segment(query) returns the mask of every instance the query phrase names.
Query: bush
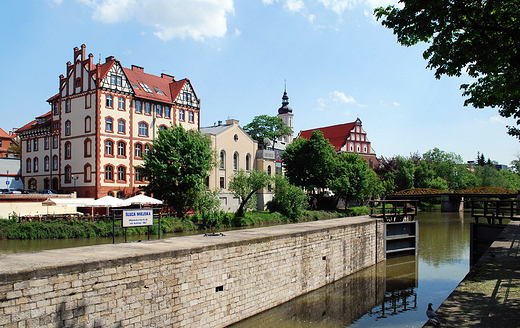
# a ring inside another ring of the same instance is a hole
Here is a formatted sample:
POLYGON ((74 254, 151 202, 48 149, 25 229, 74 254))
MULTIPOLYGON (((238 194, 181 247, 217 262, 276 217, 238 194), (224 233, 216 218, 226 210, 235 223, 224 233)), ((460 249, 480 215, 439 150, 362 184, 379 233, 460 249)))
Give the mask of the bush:
POLYGON ((290 184, 287 178, 281 175, 276 175, 274 179, 275 183, 273 199, 267 203, 267 209, 271 212, 278 212, 292 221, 297 221, 303 212, 308 206, 309 198, 307 194, 299 187, 290 184))

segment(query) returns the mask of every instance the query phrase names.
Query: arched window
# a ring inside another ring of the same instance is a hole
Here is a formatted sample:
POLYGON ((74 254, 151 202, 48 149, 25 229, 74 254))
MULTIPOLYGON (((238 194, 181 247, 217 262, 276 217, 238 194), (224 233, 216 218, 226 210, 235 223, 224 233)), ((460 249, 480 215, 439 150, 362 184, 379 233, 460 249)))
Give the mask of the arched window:
POLYGON ((105 181, 113 181, 113 167, 110 165, 106 165, 105 168, 105 181))
POLYGON ((65 183, 71 183, 72 179, 71 167, 70 165, 66 165, 65 168, 65 183))
POLYGON ((158 117, 162 117, 162 106, 158 104, 156 107, 156 116, 158 117))
POLYGON ((145 154, 148 155, 150 151, 150 146, 151 145, 147 144, 145 146, 145 154))
POLYGON ((65 135, 69 136, 70 134, 71 136, 71 123, 68 119, 65 123, 65 135))
POLYGON ((118 133, 124 134, 125 132, 125 120, 121 119, 119 119, 118 122, 118 133))
POLYGON ((148 127, 147 123, 143 122, 140 122, 139 125, 139 136, 143 136, 148 137, 148 127))
POLYGON ((138 182, 142 182, 143 180, 143 178, 139 170, 136 170, 135 175, 135 181, 138 182))
POLYGON ((118 169, 118 173, 117 171, 118 177, 118 181, 126 181, 126 168, 123 166, 119 166, 118 169))
POLYGON ((92 117, 88 116, 86 117, 85 118, 85 131, 86 133, 91 132, 91 118, 92 117))
POLYGON ((193 111, 189 111, 189 122, 194 122, 194 113, 193 111))
POLYGON ((151 113, 151 104, 147 102, 145 104, 145 113, 146 115, 150 115, 151 113))
POLYGON ((65 159, 71 159, 71 144, 68 140, 65 144, 65 159))
POLYGON ((125 110, 125 98, 123 97, 119 97, 118 101, 119 103, 119 107, 117 107, 121 110, 125 110))
POLYGON ((105 156, 113 156, 113 142, 111 140, 107 140, 106 142, 105 140, 105 156))
POLYGON ((184 121, 185 119, 185 113, 183 109, 180 109, 179 112, 179 119, 180 121, 184 121))
POLYGON ((125 147, 126 149, 126 145, 123 141, 119 141, 117 145, 117 151, 118 151, 117 155, 120 156, 126 156, 126 152, 125 147))
POLYGON ((167 128, 167 126, 165 125, 160 125, 159 128, 161 130, 166 130, 167 128))
POLYGON ((58 135, 53 135, 53 143, 52 147, 55 149, 58 148, 58 135))
POLYGON ((166 106, 164 108, 164 117, 166 118, 170 118, 171 113, 170 111, 170 107, 166 106))
POLYGON ((50 160, 49 156, 45 156, 44 161, 44 171, 46 171, 46 172, 50 170, 50 160))
POLYGON ((27 189, 36 190, 37 190, 37 183, 36 179, 32 178, 29 181, 28 186, 29 188, 27 189))
POLYGON ((270 164, 267 168, 267 172, 270 177, 272 174, 272 170, 270 164))
POLYGON ((220 153, 220 169, 225 169, 225 152, 222 150, 220 153))
POLYGON ((26 172, 29 173, 31 172, 31 164, 32 162, 30 158, 27 158, 26 163, 26 172))
POLYGON ((106 107, 113 108, 113 99, 112 95, 107 95, 106 98, 106 107))
POLYGON ((246 171, 249 171, 251 168, 251 156, 252 155, 248 154, 246 156, 246 171))
POLYGON ((140 113, 138 114, 142 113, 142 105, 141 101, 136 101, 135 103, 136 109, 136 113, 140 113))
POLYGON ((239 158, 238 153, 235 152, 233 155, 233 170, 238 170, 239 168, 239 158))
POLYGON ((113 132, 113 119, 109 117, 107 118, 106 119, 106 124, 105 128, 106 132, 113 132))
POLYGON ((91 157, 92 153, 92 142, 88 137, 84 142, 84 157, 91 157))
POLYGON ((135 145, 134 156, 137 158, 141 158, 142 156, 142 145, 138 143, 136 144, 135 145))
POLYGON ((92 178, 92 168, 91 164, 86 163, 84 167, 84 182, 91 182, 92 178))
POLYGON ((55 155, 53 157, 53 161, 52 159, 53 163, 52 162, 53 171, 59 170, 58 169, 58 157, 59 156, 55 155))
POLYGON ((33 172, 38 172, 39 170, 39 160, 36 156, 33 161, 33 172))

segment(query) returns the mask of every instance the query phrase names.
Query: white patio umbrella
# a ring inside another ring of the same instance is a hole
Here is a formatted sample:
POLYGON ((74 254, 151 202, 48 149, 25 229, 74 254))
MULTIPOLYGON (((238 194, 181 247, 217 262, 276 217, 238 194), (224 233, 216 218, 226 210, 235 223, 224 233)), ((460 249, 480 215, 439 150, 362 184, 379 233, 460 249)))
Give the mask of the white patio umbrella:
POLYGON ((125 200, 128 203, 132 205, 137 205, 135 204, 144 205, 158 205, 163 204, 163 201, 159 200, 143 194, 139 194, 139 195, 134 196, 125 200))
POLYGON ((125 201, 127 200, 117 198, 110 196, 105 196, 103 197, 95 200, 86 204, 85 203, 85 207, 109 207, 107 208, 114 207, 125 207, 131 205, 125 201))

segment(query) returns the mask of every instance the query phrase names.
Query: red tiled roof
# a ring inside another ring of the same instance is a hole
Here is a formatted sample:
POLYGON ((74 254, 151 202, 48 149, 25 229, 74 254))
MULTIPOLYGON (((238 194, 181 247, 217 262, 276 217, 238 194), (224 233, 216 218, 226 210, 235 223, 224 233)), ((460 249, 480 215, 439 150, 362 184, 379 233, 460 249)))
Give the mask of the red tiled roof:
POLYGON ((38 117, 34 120, 20 128, 16 130, 17 134, 18 134, 23 131, 30 130, 30 129, 38 127, 43 126, 50 123, 51 117, 51 111, 50 111, 45 114, 38 117), (45 118, 45 122, 41 124, 38 124, 39 117, 40 118, 45 118))
POLYGON ((324 138, 329 140, 334 147, 336 151, 339 151, 343 145, 345 145, 347 139, 350 135, 351 130, 353 130, 355 126, 355 122, 350 122, 352 123, 348 123, 331 126, 301 131, 298 136, 306 139, 310 138, 314 130, 319 130, 323 132, 324 138))
POLYGON ((174 81, 173 77, 166 75, 160 76, 144 73, 140 68, 134 69, 123 68, 125 74, 129 81, 139 87, 139 90, 132 85, 136 97, 154 100, 169 103, 173 103, 184 85, 189 80, 185 79, 178 81, 174 81), (146 92, 139 83, 145 83, 153 93, 146 92), (158 88, 165 95, 157 93, 154 87, 158 88))
POLYGON ((7 138, 11 139, 11 136, 1 128, 0 129, 0 138, 7 138))

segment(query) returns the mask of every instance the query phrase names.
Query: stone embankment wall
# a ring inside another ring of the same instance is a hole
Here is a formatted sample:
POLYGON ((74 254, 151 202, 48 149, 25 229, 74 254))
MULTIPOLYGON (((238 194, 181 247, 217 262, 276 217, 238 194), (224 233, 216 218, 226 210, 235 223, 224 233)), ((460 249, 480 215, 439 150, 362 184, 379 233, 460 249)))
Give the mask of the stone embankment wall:
POLYGON ((191 236, 137 243, 93 246, 0 256, 0 327, 223 327, 285 302, 383 260, 383 222, 366 217, 358 217, 226 232, 224 237, 191 236))

